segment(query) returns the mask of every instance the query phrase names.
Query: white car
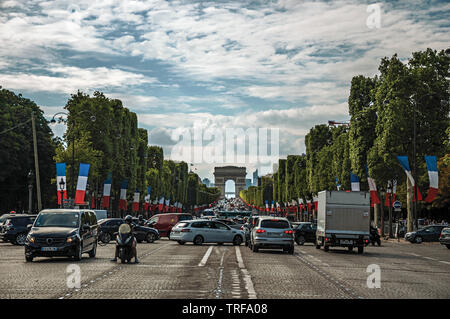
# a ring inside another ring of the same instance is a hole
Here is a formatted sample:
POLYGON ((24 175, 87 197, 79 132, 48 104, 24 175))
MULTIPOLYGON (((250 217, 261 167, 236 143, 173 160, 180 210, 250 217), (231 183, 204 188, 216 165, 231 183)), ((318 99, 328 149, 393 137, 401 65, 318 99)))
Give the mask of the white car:
POLYGON ((216 243, 220 244, 227 243, 233 243, 233 245, 240 245, 244 240, 244 231, 232 228, 220 222, 203 219, 198 219, 196 220, 190 220, 177 223, 172 229, 170 237, 170 240, 174 240, 182 245, 188 242, 192 242, 196 245, 200 245, 204 243, 216 243))

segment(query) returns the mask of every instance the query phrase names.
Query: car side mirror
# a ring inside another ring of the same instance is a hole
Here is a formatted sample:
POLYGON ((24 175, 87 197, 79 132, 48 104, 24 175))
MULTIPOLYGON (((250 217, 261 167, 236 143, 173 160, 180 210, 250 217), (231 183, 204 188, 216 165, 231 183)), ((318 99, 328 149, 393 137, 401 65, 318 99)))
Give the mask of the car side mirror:
POLYGON ((31 229, 33 225, 32 224, 28 224, 27 227, 27 228, 28 233, 31 229))

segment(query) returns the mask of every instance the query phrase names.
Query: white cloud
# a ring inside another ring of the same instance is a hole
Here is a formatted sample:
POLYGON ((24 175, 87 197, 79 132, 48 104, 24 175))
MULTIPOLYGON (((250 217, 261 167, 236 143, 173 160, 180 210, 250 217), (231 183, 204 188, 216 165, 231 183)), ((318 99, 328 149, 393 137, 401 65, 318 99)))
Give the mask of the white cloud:
POLYGON ((23 90, 34 92, 44 92, 73 93, 79 90, 90 91, 107 88, 146 84, 156 82, 155 78, 149 78, 142 75, 124 71, 117 69, 109 69, 104 67, 90 68, 84 68, 61 66, 53 66, 48 69, 53 75, 39 75, 27 73, 11 74, 6 73, 0 74, 1 83, 5 88, 23 90))

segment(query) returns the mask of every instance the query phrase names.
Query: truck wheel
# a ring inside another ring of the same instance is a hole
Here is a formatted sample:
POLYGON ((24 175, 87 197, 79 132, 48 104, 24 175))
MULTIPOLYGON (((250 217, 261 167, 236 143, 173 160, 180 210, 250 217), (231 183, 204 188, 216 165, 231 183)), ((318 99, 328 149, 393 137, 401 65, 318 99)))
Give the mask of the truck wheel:
POLYGON ((91 258, 95 258, 96 254, 97 247, 97 243, 94 243, 94 246, 92 250, 90 251, 89 252, 89 257, 91 258))
POLYGON ((315 249, 320 249, 321 248, 320 244, 316 243, 315 247, 317 248, 315 249))
POLYGON ((289 248, 288 253, 292 255, 294 254, 294 245, 293 245, 289 248))
POLYGON ((329 251, 329 246, 324 245, 326 246, 324 246, 324 251, 327 252, 329 251))
POLYGON ((32 262, 33 261, 33 257, 31 256, 25 256, 26 262, 32 262))
POLYGON ((358 254, 363 254, 364 250, 364 248, 365 247, 361 246, 359 247, 358 248, 358 254))

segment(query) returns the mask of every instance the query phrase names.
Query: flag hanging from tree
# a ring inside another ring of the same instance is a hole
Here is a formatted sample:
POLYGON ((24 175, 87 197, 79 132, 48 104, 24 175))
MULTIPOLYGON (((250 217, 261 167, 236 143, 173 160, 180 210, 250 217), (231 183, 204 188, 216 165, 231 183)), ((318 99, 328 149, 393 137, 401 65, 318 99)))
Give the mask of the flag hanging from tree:
POLYGON ((437 195, 439 187, 439 181, 437 165, 437 160, 436 156, 425 156, 425 159, 427 167, 429 178, 429 184, 430 182, 429 190, 427 196, 425 200, 427 203, 431 203, 437 195))
POLYGON ((123 210, 127 210, 127 194, 128 180, 126 179, 122 181, 121 185, 120 194, 119 205, 119 209, 123 210))
POLYGON ((105 208, 109 208, 110 196, 112 180, 112 172, 108 173, 108 174, 107 178, 104 183, 103 192, 102 207, 105 208))
POLYGON ((133 202, 133 206, 132 208, 134 212, 135 212, 139 211, 139 207, 140 193, 137 189, 134 194, 133 202))
MULTIPOLYGON (((399 159, 400 164, 404 170, 413 187, 413 201, 415 201, 415 195, 416 191, 415 190, 416 188, 415 181, 411 173, 411 170, 409 164, 408 156, 397 156, 398 161, 399 159)), ((422 200, 422 196, 420 192, 418 186, 417 189, 417 198, 419 201, 422 200)))
POLYGON ((79 172, 75 197, 75 201, 73 202, 76 204, 85 204, 84 197, 85 199, 86 187, 87 183, 90 164, 80 163, 79 172))
POLYGON ((351 186, 351 190, 354 191, 360 191, 360 181, 358 176, 352 173, 354 172, 350 171, 351 186))

